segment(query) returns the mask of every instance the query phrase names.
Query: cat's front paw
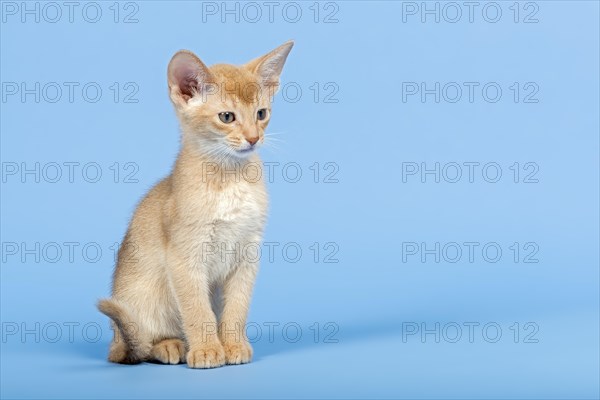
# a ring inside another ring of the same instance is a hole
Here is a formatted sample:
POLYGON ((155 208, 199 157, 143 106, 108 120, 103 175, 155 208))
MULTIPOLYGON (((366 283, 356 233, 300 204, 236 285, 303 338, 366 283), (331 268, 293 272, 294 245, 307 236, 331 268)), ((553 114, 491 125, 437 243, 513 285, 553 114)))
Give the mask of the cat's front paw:
POLYGON ((243 340, 245 341, 225 342, 223 346, 225 351, 225 358, 227 364, 243 364, 251 362, 253 351, 251 345, 247 341, 243 340))
POLYGON ((218 342, 213 342, 191 347, 187 354, 187 365, 191 368, 214 368, 222 366, 225 364, 225 353, 222 345, 218 342))

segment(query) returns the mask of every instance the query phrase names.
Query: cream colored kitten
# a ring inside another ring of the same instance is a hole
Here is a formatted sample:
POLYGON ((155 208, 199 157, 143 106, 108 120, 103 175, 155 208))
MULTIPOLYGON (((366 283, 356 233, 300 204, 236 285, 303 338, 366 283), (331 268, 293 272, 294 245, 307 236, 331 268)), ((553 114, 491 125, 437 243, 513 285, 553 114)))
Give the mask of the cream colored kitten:
POLYGON ((241 169, 249 162, 260 163, 255 148, 264 142, 264 131, 270 119, 271 97, 279 83, 279 76, 294 42, 287 42, 273 51, 242 66, 219 64, 208 68, 190 51, 181 51, 175 54, 168 67, 168 82, 171 98, 181 125, 181 149, 171 175, 152 188, 137 208, 119 252, 114 278, 112 299, 100 300, 98 308, 112 319, 116 327, 108 359, 113 362, 130 364, 150 360, 173 364, 187 361, 188 366, 194 368, 209 368, 250 362, 253 351, 245 336, 246 318, 258 264, 214 249, 231 249, 261 242, 267 211, 267 195, 263 180, 245 179, 241 169))

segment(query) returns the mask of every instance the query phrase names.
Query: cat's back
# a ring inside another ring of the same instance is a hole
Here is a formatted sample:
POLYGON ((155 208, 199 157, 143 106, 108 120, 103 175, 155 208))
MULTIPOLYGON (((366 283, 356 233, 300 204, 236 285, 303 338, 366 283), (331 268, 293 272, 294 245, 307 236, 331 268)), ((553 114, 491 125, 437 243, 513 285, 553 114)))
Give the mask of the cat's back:
POLYGON ((164 247, 166 242, 164 222, 164 209, 168 205, 171 194, 171 176, 163 179, 152 187, 138 204, 132 218, 127 232, 120 247, 118 261, 115 269, 113 287, 113 293, 118 297, 122 296, 131 285, 137 285, 141 282, 145 285, 155 286, 154 272, 160 271, 160 264, 164 262, 164 247))
POLYGON ((148 243, 151 246, 163 246, 166 240, 166 232, 167 228, 164 223, 168 223, 169 217, 168 213, 171 208, 172 198, 172 178, 169 176, 164 178, 152 187, 138 204, 132 219, 127 233, 127 237, 134 242, 136 247, 146 246, 148 243))

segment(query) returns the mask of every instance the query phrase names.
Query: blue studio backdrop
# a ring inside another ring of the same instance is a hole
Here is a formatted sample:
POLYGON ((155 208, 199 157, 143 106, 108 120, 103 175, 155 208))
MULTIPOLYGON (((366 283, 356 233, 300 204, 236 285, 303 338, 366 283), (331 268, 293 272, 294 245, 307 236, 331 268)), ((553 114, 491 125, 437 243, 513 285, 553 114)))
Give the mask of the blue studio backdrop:
POLYGON ((599 3, 595 1, 535 1, 480 2, 402 1, 212 2, 191 1, 1 2, 1 323, 1 398, 599 398, 599 3), (95 310, 95 300, 108 295, 115 254, 136 204, 152 185, 169 173, 179 148, 178 122, 167 94, 166 69, 170 57, 181 48, 193 50, 207 64, 223 62, 241 64, 291 39, 296 42, 284 69, 269 128, 273 139, 261 150, 271 204, 247 332, 256 352, 252 364, 208 370, 150 364, 127 367, 105 361, 112 333, 108 319, 95 310))

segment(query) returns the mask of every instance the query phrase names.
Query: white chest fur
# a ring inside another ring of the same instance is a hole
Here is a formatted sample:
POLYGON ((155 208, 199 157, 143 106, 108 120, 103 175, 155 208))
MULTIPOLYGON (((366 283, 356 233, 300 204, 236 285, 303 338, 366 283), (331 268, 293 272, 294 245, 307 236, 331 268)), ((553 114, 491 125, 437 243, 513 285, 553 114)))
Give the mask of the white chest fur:
POLYGON ((208 221, 210 243, 204 246, 206 263, 212 280, 219 280, 223 278, 236 266, 244 262, 255 261, 255 252, 260 245, 266 214, 266 205, 261 196, 265 195, 259 188, 253 187, 246 183, 237 183, 223 188, 219 191, 212 193, 212 198, 208 221))
POLYGON ((215 194, 215 202, 214 219, 233 223, 246 221, 247 217, 258 216, 262 213, 256 194, 247 184, 237 183, 238 184, 228 186, 224 188, 219 192, 215 194))

